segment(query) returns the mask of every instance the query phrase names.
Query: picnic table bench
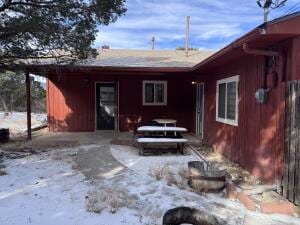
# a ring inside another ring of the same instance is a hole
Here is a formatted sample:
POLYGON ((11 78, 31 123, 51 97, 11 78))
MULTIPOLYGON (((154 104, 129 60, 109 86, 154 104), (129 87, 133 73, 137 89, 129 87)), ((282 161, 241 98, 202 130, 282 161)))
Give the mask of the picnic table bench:
POLYGON ((184 138, 180 135, 180 133, 187 132, 187 129, 182 127, 169 127, 149 126, 142 126, 137 129, 137 131, 143 133, 141 137, 137 138, 137 142, 140 145, 139 152, 140 155, 144 155, 145 151, 152 151, 155 149, 152 147, 156 146, 155 151, 161 151, 166 150, 162 147, 168 147, 167 149, 170 150, 170 146, 172 145, 176 145, 176 148, 177 152, 183 153, 183 150, 184 144, 188 142, 188 140, 184 138))
POLYGON ((138 132, 187 132, 187 129, 182 127, 168 127, 152 126, 142 126, 137 129, 138 132))

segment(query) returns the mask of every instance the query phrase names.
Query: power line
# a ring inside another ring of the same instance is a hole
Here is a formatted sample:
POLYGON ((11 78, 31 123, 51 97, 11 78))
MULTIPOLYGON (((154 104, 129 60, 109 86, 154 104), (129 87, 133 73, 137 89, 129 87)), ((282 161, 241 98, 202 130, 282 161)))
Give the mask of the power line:
POLYGON ((300 2, 299 2, 295 4, 289 9, 284 13, 280 16, 284 16, 291 13, 295 8, 296 6, 296 9, 299 4, 300 6, 300 2))
POLYGON ((289 13, 290 14, 297 12, 300 8, 300 6, 298 6, 298 7, 294 9, 294 10, 289 13))

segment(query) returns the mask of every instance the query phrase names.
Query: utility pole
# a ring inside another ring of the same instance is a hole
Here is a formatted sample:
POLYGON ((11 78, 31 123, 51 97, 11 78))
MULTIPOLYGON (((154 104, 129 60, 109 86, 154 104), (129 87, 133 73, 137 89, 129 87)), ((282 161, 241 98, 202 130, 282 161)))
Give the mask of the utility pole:
POLYGON ((156 49, 155 48, 155 36, 153 34, 152 39, 152 50, 156 49))
MULTIPOLYGON (((269 8, 265 7, 263 7, 264 13, 264 23, 268 22, 269 8)), ((265 2, 264 1, 264 6, 267 4, 268 0, 264 0, 265 2)))
POLYGON ((257 0, 257 3, 260 8, 263 8, 263 17, 264 23, 268 22, 268 16, 271 10, 279 8, 285 6, 285 2, 286 4, 287 0, 257 0))
POLYGON ((189 32, 190 20, 190 16, 187 16, 186 19, 186 42, 185 51, 186 57, 188 57, 189 45, 189 32))

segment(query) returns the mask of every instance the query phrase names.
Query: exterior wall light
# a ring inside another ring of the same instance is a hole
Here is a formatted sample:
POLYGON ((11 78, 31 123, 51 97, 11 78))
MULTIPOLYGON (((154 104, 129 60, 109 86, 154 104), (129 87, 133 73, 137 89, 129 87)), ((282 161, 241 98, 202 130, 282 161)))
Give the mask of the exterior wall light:
POLYGON ((84 84, 88 86, 90 84, 90 80, 87 78, 84 79, 84 84))

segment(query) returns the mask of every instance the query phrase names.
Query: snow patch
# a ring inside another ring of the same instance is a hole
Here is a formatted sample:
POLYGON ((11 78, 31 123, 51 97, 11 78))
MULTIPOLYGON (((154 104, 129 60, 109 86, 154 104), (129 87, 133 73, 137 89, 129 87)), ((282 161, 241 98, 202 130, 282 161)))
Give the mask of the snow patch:
POLYGON ((197 159, 193 154, 187 156, 175 155, 155 156, 139 157, 137 153, 128 147, 112 146, 112 152, 132 169, 123 171, 119 174, 103 180, 88 180, 75 168, 74 159, 79 155, 77 151, 88 151, 96 145, 83 145, 78 147, 58 149, 29 156, 19 159, 4 159, 8 175, 0 176, 0 225, 7 225, 97 225, 138 225, 142 224, 157 225, 162 223, 162 216, 168 209, 181 206, 194 207, 214 215, 232 225, 244 224, 245 217, 251 222, 245 224, 261 225, 274 224, 298 224, 299 220, 289 217, 272 215, 272 216, 247 211, 241 204, 214 196, 202 196, 187 190, 180 190, 175 185, 169 186, 163 181, 157 181, 148 175, 151 164, 164 165, 168 162, 177 162, 170 164, 178 169, 177 164, 186 164, 186 161, 197 159))
MULTIPOLYGON (((13 113, 6 116, 5 113, 0 111, 0 128, 6 128, 10 129, 10 133, 12 134, 16 134, 25 132, 27 129, 27 121, 26 112, 13 112, 13 113)), ((47 115, 45 114, 41 114, 31 113, 32 120, 31 120, 33 129, 34 128, 47 123, 47 115)))
POLYGON ((137 149, 133 147, 128 146, 124 146, 112 145, 111 148, 111 152, 114 158, 122 164, 127 167, 139 173, 144 174, 151 175, 151 171, 155 168, 161 168, 167 165, 172 166, 173 170, 183 168, 187 169, 187 163, 190 161, 202 161, 193 151, 189 151, 188 155, 174 154, 153 155, 145 156, 140 156, 137 149))

